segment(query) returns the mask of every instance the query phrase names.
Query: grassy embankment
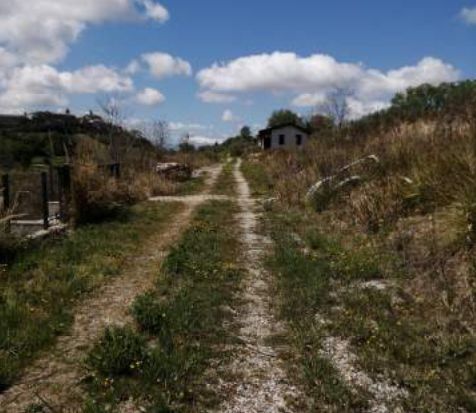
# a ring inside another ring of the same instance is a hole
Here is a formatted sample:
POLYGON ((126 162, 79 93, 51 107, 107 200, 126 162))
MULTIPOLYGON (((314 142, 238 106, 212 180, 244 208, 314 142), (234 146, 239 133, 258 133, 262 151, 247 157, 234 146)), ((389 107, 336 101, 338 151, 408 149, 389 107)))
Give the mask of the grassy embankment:
POLYGON ((119 275, 125 262, 140 250, 141 246, 149 237, 165 228, 169 220, 181 208, 176 205, 163 205, 141 204, 130 209, 122 219, 78 228, 66 238, 50 239, 28 250, 20 251, 13 262, 0 268, 0 388, 6 388, 16 379, 21 371, 39 351, 52 344, 56 336, 66 332, 71 324, 75 304, 84 296, 111 278, 119 275))
MULTIPOLYGON (((228 306, 233 299, 242 273, 235 260, 240 248, 235 231, 222 231, 224 227, 233 228, 236 206, 231 203, 211 202, 200 208, 191 226, 181 241, 171 252, 158 275, 156 288, 137 299, 131 309, 137 325, 125 328, 110 328, 96 344, 88 357, 88 365, 91 370, 91 380, 87 388, 89 398, 83 412, 92 413, 105 412, 108 408, 114 410, 123 401, 133 399, 135 405, 147 412, 194 412, 212 408, 220 400, 213 390, 204 386, 203 379, 212 359, 224 359, 228 356, 223 346, 230 340, 224 328, 224 322, 232 320, 228 306)), ((213 377, 208 377, 207 381, 213 381, 213 377)))
POLYGON ((280 314, 291 326, 293 344, 302 368, 300 376, 318 405, 328 406, 326 411, 353 411, 366 407, 372 398, 371 389, 344 381, 325 347, 331 337, 349 345, 345 350, 356 354, 355 368, 367 374, 376 382, 386 381, 408 392, 407 396, 393 402, 405 411, 439 412, 475 410, 476 349, 475 227, 476 159, 476 132, 473 124, 456 123, 444 126, 429 122, 402 126, 382 135, 352 140, 323 140, 314 142, 305 153, 274 153, 244 164, 244 172, 254 185, 256 193, 262 193, 268 182, 272 183, 268 194, 278 197, 274 209, 267 217, 277 245, 269 264, 275 275, 280 314), (310 185, 355 160, 373 154, 380 158, 378 165, 359 167, 351 173, 361 176, 361 181, 356 185, 329 192, 306 203, 305 196, 310 185))

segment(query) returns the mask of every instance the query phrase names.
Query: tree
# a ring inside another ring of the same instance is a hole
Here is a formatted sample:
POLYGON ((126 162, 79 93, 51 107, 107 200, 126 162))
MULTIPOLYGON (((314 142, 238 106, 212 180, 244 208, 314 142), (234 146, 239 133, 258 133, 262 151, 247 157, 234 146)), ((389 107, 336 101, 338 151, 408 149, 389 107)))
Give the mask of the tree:
POLYGON ((110 153, 112 160, 117 163, 120 162, 119 149, 118 131, 124 123, 126 118, 122 105, 120 97, 117 95, 106 95, 96 101, 104 115, 109 131, 110 153))
POLYGON ((268 121, 268 127, 273 127, 288 124, 293 124, 298 126, 302 126, 303 122, 299 115, 290 110, 285 109, 281 109, 273 112, 268 121))
POLYGON ((247 140, 251 140, 253 138, 252 135, 251 128, 248 126, 244 126, 243 128, 242 126, 240 133, 240 137, 241 137, 247 140))
POLYGON ((156 148, 161 151, 164 149, 170 137, 170 131, 168 123, 165 121, 154 121, 150 127, 150 134, 149 138, 156 148))
POLYGON ((343 88, 336 88, 328 94, 325 102, 321 106, 322 112, 327 116, 333 120, 335 125, 340 129, 341 129, 347 120, 350 114, 350 108, 348 102, 349 98, 353 96, 353 92, 351 90, 343 88))

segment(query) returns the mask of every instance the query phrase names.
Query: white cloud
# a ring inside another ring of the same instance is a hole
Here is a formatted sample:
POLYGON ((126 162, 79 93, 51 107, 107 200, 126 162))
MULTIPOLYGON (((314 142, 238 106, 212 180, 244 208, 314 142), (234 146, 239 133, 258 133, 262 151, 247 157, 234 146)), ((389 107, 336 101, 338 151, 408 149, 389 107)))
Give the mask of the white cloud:
POLYGON ((460 15, 461 17, 466 23, 471 24, 476 24, 476 7, 472 7, 474 8, 463 8, 461 11, 460 15))
POLYGON ((423 83, 436 84, 447 81, 456 81, 459 77, 459 71, 449 64, 432 57, 426 57, 413 66, 407 66, 386 72, 366 67, 359 63, 339 62, 330 56, 319 54, 303 57, 290 53, 277 52, 270 54, 265 54, 242 57, 227 63, 215 64, 198 72, 197 79, 203 93, 253 92, 262 91, 275 93, 284 92, 297 94, 292 103, 297 106, 312 106, 322 103, 327 94, 339 87, 353 91, 353 101, 350 105, 355 118, 365 112, 388 103, 391 97, 396 93, 423 83))
POLYGON ((224 111, 222 117, 223 122, 234 122, 239 121, 239 118, 236 117, 231 110, 228 109, 224 111))
POLYGON ((236 101, 236 97, 232 95, 228 94, 209 91, 203 91, 198 93, 198 95, 199 99, 206 103, 228 103, 236 101))
POLYGON ((19 61, 29 64, 38 64, 55 62, 63 58, 68 51, 69 45, 76 40, 82 31, 89 25, 112 21, 131 19, 139 15, 138 6, 143 9, 146 17, 165 22, 168 13, 160 4, 149 0, 33 0, 2 0, 0 4, 0 45, 16 55, 19 61))
POLYGON ((158 52, 154 53, 150 53, 142 55, 142 61, 146 62, 152 75, 160 79, 165 77, 183 75, 188 76, 192 76, 192 68, 190 63, 180 58, 174 57, 165 53, 158 52))
POLYGON ((318 93, 305 93, 301 94, 295 98, 291 103, 295 106, 302 107, 310 107, 319 105, 325 103, 326 99, 327 99, 326 94, 321 92, 316 92, 318 93))
POLYGON ((209 126, 196 123, 171 122, 170 122, 169 125, 170 130, 175 131, 197 131, 209 129, 213 129, 211 128, 213 127, 209 126))
POLYGON ((159 91, 155 89, 151 88, 147 88, 137 94, 136 98, 139 103, 143 105, 150 106, 154 106, 158 105, 166 100, 164 95, 159 91))
POLYGON ((141 69, 141 66, 139 61, 134 59, 128 64, 124 70, 124 73, 131 75, 137 74, 141 69))
POLYGON ((353 97, 348 97, 346 101, 349 108, 351 118, 357 119, 370 113, 378 111, 386 108, 391 104, 387 101, 365 101, 359 100, 353 97))
POLYGON ((340 63, 330 56, 324 55, 314 55, 304 58, 300 57, 294 53, 275 52, 271 54, 254 55, 240 58, 225 64, 215 64, 211 67, 200 71, 196 76, 202 89, 223 92, 246 92, 259 90, 274 91, 289 90, 293 91, 300 90, 304 91, 311 87, 327 86, 337 81, 344 82, 350 82, 359 77, 362 69, 359 65, 340 63))
POLYGON ((150 18, 158 21, 162 23, 168 20, 170 17, 168 10, 163 6, 159 3, 148 0, 141 0, 146 12, 146 15, 150 18))
POLYGON ((91 94, 99 92, 125 92, 133 90, 133 83, 130 78, 122 76, 112 69, 101 65, 95 66, 90 66, 71 72, 61 72, 49 65, 31 66, 27 65, 7 70, 4 74, 4 78, 0 85, 0 109, 8 112, 29 109, 44 106, 64 106, 68 103, 67 94, 91 94))
POLYGON ((202 136, 198 135, 196 136, 191 136, 190 139, 190 143, 191 143, 197 146, 213 145, 216 143, 220 143, 224 141, 224 140, 225 139, 221 138, 206 136, 202 136))

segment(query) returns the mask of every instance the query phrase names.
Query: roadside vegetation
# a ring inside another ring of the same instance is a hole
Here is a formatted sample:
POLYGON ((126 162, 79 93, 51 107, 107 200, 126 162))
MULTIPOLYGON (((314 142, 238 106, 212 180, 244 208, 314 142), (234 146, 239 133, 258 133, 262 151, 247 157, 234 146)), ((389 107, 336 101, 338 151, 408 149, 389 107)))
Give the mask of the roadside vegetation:
POLYGON ((273 192, 273 182, 271 178, 263 166, 260 161, 260 155, 253 155, 246 160, 246 161, 242 163, 242 171, 245 177, 250 184, 252 196, 257 197, 269 197, 273 192))
POLYGON ((277 244, 269 263, 276 276, 280 315, 290 323, 297 358, 303 368, 301 378, 319 402, 329 406, 327 411, 351 411, 383 405, 408 411, 439 412, 476 410, 476 398, 474 390, 476 364, 476 286, 474 220, 476 184, 476 88, 473 82, 416 88, 396 97, 391 108, 358 121, 343 124, 316 135, 312 143, 302 152, 276 152, 250 156, 242 168, 254 187, 255 193, 274 198, 267 218, 277 244), (321 184, 309 198, 308 191, 314 183, 332 176, 330 183, 321 184))
POLYGON ((164 205, 142 204, 123 211, 116 220, 93 225, 86 225, 77 229, 67 237, 51 238, 27 249, 20 249, 17 253, 16 259, 9 264, 0 267, 0 390, 7 389, 39 351, 51 344, 58 335, 66 333, 72 322, 75 303, 107 281, 111 277, 118 276, 129 257, 138 253, 143 242, 155 233, 164 229, 172 216, 181 207, 176 205, 164 205))
POLYGON ((213 389, 203 385, 203 378, 213 359, 223 359, 229 356, 226 352, 226 344, 232 339, 226 335, 224 323, 231 320, 229 308, 243 271, 236 266, 235 258, 239 248, 237 237, 234 231, 222 231, 224 227, 233 228, 235 204, 212 202, 200 208, 191 226, 181 241, 170 253, 157 276, 157 285, 155 289, 137 298, 131 309, 136 325, 128 327, 113 327, 106 331, 90 352, 87 363, 91 373, 86 386, 89 396, 83 411, 89 413, 116 411, 127 401, 135 411, 156 412, 197 412, 216 407, 220 399, 213 389))
POLYGON ((235 193, 235 181, 233 173, 234 166, 236 162, 236 158, 229 158, 225 164, 221 173, 218 177, 217 181, 213 190, 213 193, 220 195, 224 195, 231 196, 235 193))

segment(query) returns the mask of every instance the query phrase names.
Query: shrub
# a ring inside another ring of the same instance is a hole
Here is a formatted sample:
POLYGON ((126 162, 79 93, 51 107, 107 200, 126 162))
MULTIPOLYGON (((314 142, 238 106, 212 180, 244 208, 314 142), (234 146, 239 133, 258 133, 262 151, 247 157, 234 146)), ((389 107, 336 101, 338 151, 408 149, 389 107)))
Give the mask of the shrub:
POLYGON ((76 223, 81 224, 96 222, 118 217, 126 211, 127 207, 142 199, 145 194, 142 194, 131 184, 108 177, 94 165, 83 165, 76 168, 73 177, 73 197, 74 211, 73 215, 76 223))
POLYGON ((88 364, 97 371, 104 375, 131 375, 143 362, 146 354, 145 345, 145 340, 130 328, 112 327, 106 330, 103 336, 94 347, 90 353, 88 359, 88 364))
POLYGON ((152 293, 148 293, 137 298, 133 304, 132 311, 135 319, 141 328, 151 334, 158 334, 161 332, 164 325, 166 316, 164 307, 152 293))

